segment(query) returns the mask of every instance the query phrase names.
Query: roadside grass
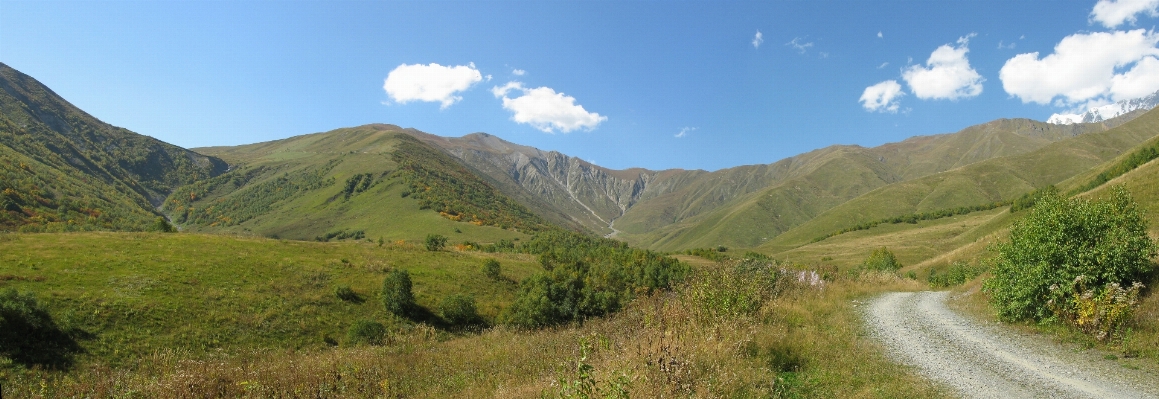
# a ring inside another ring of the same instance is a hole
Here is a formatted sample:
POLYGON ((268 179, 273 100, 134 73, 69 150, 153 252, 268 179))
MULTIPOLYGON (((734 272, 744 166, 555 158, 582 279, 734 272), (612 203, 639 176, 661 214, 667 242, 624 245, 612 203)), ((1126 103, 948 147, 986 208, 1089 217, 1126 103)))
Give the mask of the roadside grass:
MULTIPOLYGON (((923 284, 888 273, 836 278, 819 287, 799 280, 801 267, 776 272, 775 290, 750 312, 709 313, 689 285, 639 298, 616 315, 530 332, 501 326, 454 334, 420 323, 410 323, 387 316, 375 297, 384 270, 399 267, 410 271, 419 305, 431 307, 446 294, 467 291, 475 295, 486 318, 513 298, 514 283, 483 278, 479 267, 485 257, 498 256, 506 279, 521 279, 540 267, 529 256, 447 252, 432 253, 409 244, 317 243, 185 234, 96 234, 0 235, 0 274, 25 277, 2 280, 0 285, 37 293, 60 324, 92 333, 76 367, 66 372, 0 365, 5 397, 291 397, 314 396, 373 397, 523 397, 568 396, 584 385, 608 397, 622 392, 634 397, 940 397, 944 392, 884 356, 882 348, 863 330, 858 307, 863 299, 884 291, 923 289, 923 284), (384 346, 330 346, 322 340, 326 333, 337 339, 350 322, 367 318, 386 322, 389 332, 384 346), (368 300, 361 304, 342 301, 335 294, 335 286, 347 286, 368 300)), ((730 263, 698 265, 698 273, 730 273, 730 263)), ((744 288, 726 284, 718 288, 726 293, 744 288)), ((752 284, 747 279, 732 277, 729 284, 752 284)))
POLYGON ((360 319, 379 320, 393 332, 415 328, 415 323, 386 314, 378 297, 383 277, 388 270, 401 269, 411 272, 417 304, 431 310, 446 296, 459 293, 472 295, 478 302, 479 313, 489 321, 515 299, 516 285, 509 281, 522 279, 540 268, 533 257, 523 255, 449 251, 429 252, 416 243, 396 242, 382 245, 366 242, 319 243, 210 235, 142 233, 80 233, 72 234, 0 234, 0 288, 34 293, 51 313, 57 323, 86 337, 80 341, 84 351, 79 360, 124 367, 161 351, 186 352, 195 357, 264 349, 303 350, 322 348, 341 341, 350 325, 360 319), (497 281, 484 277, 479 267, 487 257, 501 261, 505 280, 497 281), (347 301, 335 295, 337 287, 349 287, 362 301, 347 301))

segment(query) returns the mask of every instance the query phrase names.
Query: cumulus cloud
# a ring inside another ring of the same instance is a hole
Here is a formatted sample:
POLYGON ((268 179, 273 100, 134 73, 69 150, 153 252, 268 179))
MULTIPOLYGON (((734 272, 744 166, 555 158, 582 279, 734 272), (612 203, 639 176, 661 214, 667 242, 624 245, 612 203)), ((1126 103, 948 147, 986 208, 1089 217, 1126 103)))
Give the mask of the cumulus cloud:
POLYGON ((883 34, 880 30, 877 34, 878 39, 879 38, 883 38, 883 34))
POLYGON ((477 70, 474 64, 454 66, 444 66, 434 63, 426 65, 418 64, 411 65, 401 64, 390 72, 385 80, 383 88, 392 100, 400 104, 404 104, 411 101, 436 102, 442 103, 440 107, 444 109, 463 98, 455 94, 468 89, 475 84, 483 80, 481 73, 477 70))
POLYGON ((518 76, 522 76, 526 74, 526 71, 524 70, 518 69, 514 69, 512 72, 512 74, 518 76))
POLYGON ((970 66, 967 57, 969 39, 975 35, 971 34, 958 39, 956 47, 949 44, 938 47, 931 55, 924 66, 920 65, 912 65, 903 71, 902 77, 909 86, 914 95, 920 99, 956 99, 976 96, 982 93, 982 84, 984 80, 979 73, 970 66))
POLYGON ((754 48, 759 48, 759 47, 764 41, 762 33, 758 30, 755 35, 752 41, 752 46, 753 44, 754 48))
POLYGON ((882 69, 889 65, 889 63, 887 62, 883 62, 882 64, 877 67, 877 69, 882 69))
POLYGON ((1106 27, 1113 29, 1124 23, 1128 22, 1133 25, 1137 20, 1137 14, 1145 13, 1152 17, 1159 16, 1159 0, 1100 0, 1095 5, 1090 15, 1091 21, 1100 23, 1106 27))
POLYGON ((547 133, 554 133, 557 129, 564 133, 579 129, 593 129, 608 118, 595 113, 586 111, 581 105, 575 103, 576 99, 563 93, 558 93, 547 87, 540 87, 531 89, 525 88, 521 82, 513 81, 501 86, 492 87, 491 91, 494 96, 502 99, 503 108, 513 112, 512 120, 518 123, 528 124, 537 129, 547 133), (514 91, 521 94, 513 99, 507 95, 514 91))
POLYGON ((1073 106, 1100 99, 1114 101, 1133 98, 1159 90, 1158 64, 1159 50, 1159 34, 1140 29, 1129 31, 1078 33, 1065 37, 1054 48, 1054 53, 1041 58, 1037 52, 1020 54, 1006 61, 999 74, 1006 92, 1021 99, 1023 103, 1049 104, 1053 102, 1058 106, 1073 106))
POLYGON ((805 53, 809 48, 814 46, 814 42, 804 42, 801 38, 797 37, 784 45, 789 46, 795 49, 800 53, 805 53))
POLYGON ((674 135, 674 137, 679 138, 684 137, 689 133, 693 131, 697 130, 697 127, 683 127, 678 133, 674 135))
POLYGON ((1016 42, 1012 42, 1007 44, 1005 44, 1003 40, 1000 40, 997 47, 999 49, 1014 49, 1016 46, 1016 42))
POLYGON ((871 86, 867 87, 864 91, 859 101, 866 110, 872 112, 883 112, 896 113, 899 108, 898 99, 905 95, 900 84, 894 80, 887 80, 871 86))

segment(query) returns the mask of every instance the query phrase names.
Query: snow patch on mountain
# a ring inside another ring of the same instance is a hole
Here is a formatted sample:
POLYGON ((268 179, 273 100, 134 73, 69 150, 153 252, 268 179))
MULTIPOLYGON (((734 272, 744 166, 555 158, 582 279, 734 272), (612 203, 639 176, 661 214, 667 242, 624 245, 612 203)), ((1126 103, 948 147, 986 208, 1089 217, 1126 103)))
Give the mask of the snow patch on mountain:
POLYGON ((1148 96, 1134 99, 1120 101, 1112 104, 1091 108, 1085 112, 1080 114, 1053 114, 1046 123, 1067 125, 1077 123, 1090 123, 1101 122, 1136 110, 1145 109, 1151 109, 1159 105, 1159 91, 1148 96))

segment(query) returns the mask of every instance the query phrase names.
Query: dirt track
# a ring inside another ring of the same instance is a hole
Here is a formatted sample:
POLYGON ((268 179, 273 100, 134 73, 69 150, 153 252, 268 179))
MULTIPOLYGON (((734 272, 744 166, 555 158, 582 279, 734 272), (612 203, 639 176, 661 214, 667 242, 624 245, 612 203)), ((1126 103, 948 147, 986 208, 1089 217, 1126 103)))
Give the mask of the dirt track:
POLYGON ((948 292, 885 293, 869 302, 865 314, 870 332, 885 345, 891 356, 902 363, 914 366, 919 373, 950 388, 963 398, 1159 398, 1159 376, 1142 371, 1129 369, 1092 351, 1076 351, 1037 337, 1023 336, 1001 326, 987 325, 955 313, 946 307, 948 292))

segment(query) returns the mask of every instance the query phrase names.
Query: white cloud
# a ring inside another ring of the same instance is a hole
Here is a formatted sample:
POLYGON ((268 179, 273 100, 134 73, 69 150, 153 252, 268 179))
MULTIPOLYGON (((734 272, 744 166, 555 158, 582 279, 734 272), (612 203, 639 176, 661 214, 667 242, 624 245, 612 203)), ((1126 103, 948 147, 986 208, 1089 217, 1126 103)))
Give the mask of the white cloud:
POLYGON ((864 91, 859 101, 866 110, 872 112, 883 112, 896 113, 899 108, 898 99, 905 95, 900 84, 894 80, 887 80, 871 86, 867 87, 864 91))
POLYGON ((890 64, 887 62, 883 62, 882 64, 877 67, 877 69, 882 69, 890 64))
POLYGON ((489 82, 490 81, 492 80, 493 76, 489 74, 485 76, 485 80, 489 82))
POLYGON ((1115 28, 1123 23, 1128 22, 1133 25, 1137 20, 1136 15, 1144 12, 1153 17, 1159 16, 1159 0, 1099 0, 1094 7, 1090 15, 1091 21, 1100 23, 1108 28, 1115 28))
POLYGON ((758 29, 752 41, 754 48, 759 48, 760 45, 764 42, 763 35, 758 29))
POLYGON ((524 70, 518 69, 514 69, 512 72, 512 74, 518 76, 522 76, 526 74, 526 71, 524 70))
POLYGON ((1006 61, 999 74, 1006 92, 1021 99, 1025 103, 1054 104, 1060 106, 1072 106, 1101 98, 1105 98, 1114 101, 1133 98, 1159 90, 1159 80, 1156 76, 1159 38, 1159 34, 1139 29, 1131 31, 1077 33, 1062 39, 1054 48, 1054 53, 1041 58, 1037 52, 1020 54, 1006 61))
POLYGON ((513 81, 501 86, 492 87, 491 92, 497 98, 502 98, 503 108, 513 112, 512 121, 528 124, 537 129, 547 133, 553 133, 556 129, 564 133, 579 129, 593 129, 608 118, 595 113, 586 111, 581 105, 575 104, 576 98, 559 93, 548 87, 541 87, 530 89, 524 88, 521 82, 513 81), (507 95, 511 92, 517 90, 523 94, 511 99, 507 95))
POLYGON ((878 39, 879 38, 883 38, 883 34, 880 30, 877 34, 878 39))
POLYGON ((678 133, 674 135, 674 137, 679 138, 684 137, 689 133, 698 129, 697 127, 683 127, 678 133))
POLYGON ((902 76, 916 97, 920 99, 955 99, 978 96, 983 91, 982 84, 985 80, 970 66, 966 55, 968 51, 968 40, 975 35, 971 34, 958 39, 956 47, 948 44, 939 47, 934 51, 926 62, 926 66, 916 65, 909 66, 903 71, 902 76))
POLYGON ((402 64, 390 72, 385 80, 383 88, 392 100, 400 104, 404 104, 411 101, 439 102, 443 110, 463 98, 455 94, 466 90, 484 79, 473 63, 466 66, 444 66, 434 63, 426 65, 418 64, 411 65, 402 64))
POLYGON ((795 49, 802 54, 806 52, 808 48, 813 47, 814 43, 813 42, 801 43, 801 38, 797 37, 784 45, 786 45, 791 47, 795 49))
POLYGON ((1003 40, 1000 40, 997 47, 999 49, 1014 49, 1016 46, 1016 42, 1012 42, 1008 44, 1005 44, 1003 40))

